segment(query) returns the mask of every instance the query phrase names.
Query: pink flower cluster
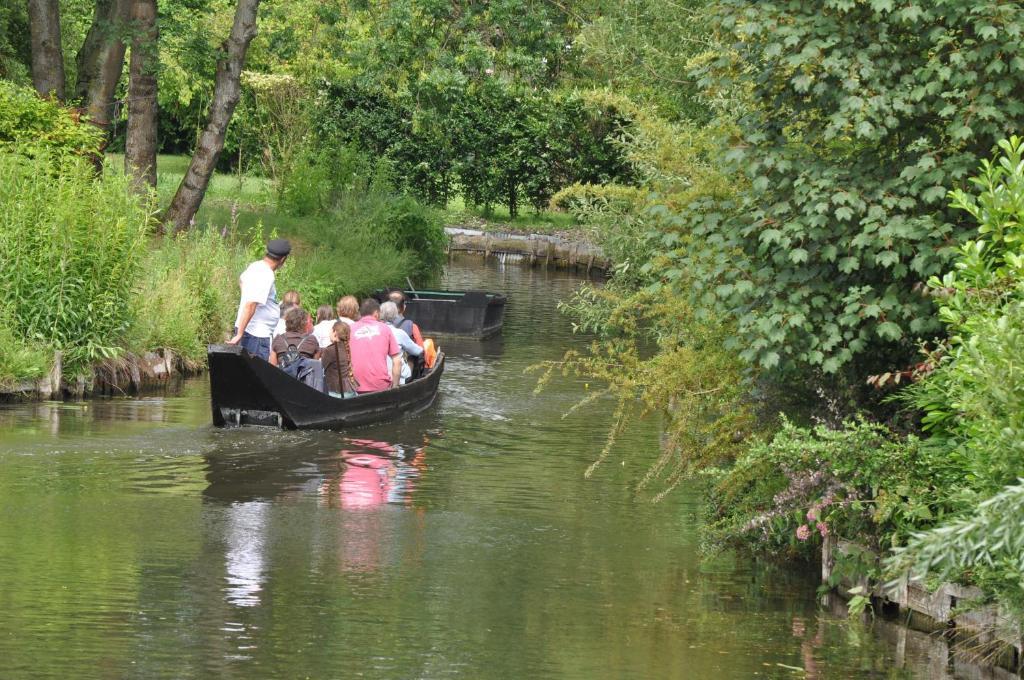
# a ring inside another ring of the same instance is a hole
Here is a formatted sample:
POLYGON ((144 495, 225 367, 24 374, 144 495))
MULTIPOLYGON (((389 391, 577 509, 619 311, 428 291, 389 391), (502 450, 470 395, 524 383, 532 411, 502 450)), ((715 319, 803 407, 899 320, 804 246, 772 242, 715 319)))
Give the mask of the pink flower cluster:
MULTIPOLYGON (((798 540, 805 541, 809 539, 811 535, 811 529, 806 523, 796 529, 796 536, 798 540)), ((825 538, 829 533, 828 525, 824 522, 817 522, 815 526, 821 537, 825 538)))

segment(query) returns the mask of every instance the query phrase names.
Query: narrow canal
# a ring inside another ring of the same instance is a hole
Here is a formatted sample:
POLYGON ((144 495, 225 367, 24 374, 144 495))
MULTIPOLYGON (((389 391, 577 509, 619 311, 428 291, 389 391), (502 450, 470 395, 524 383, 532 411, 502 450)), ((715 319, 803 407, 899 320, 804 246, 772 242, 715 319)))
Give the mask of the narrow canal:
POLYGON ((504 335, 488 342, 444 342, 450 360, 437 403, 424 413, 389 424, 346 433, 215 430, 209 424, 206 379, 192 380, 168 396, 13 406, 0 408, 0 677, 199 678, 707 678, 942 677, 943 667, 880 626, 870 633, 818 610, 813 573, 761 566, 735 557, 703 563, 698 556, 699 499, 683 488, 656 506, 634 490, 658 446, 657 422, 642 423, 621 440, 617 451, 589 481, 582 473, 603 445, 610 405, 602 403, 566 418, 561 417, 587 389, 581 382, 557 380, 538 396, 526 367, 584 344, 555 307, 580 281, 570 274, 457 259, 445 274, 446 287, 495 289, 510 295, 504 335))

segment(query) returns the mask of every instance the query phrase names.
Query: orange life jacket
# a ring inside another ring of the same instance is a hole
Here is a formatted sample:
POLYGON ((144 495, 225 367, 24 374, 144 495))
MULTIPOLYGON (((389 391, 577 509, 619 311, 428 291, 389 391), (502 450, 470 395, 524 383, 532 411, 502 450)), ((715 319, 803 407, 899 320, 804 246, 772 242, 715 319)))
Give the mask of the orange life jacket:
POLYGON ((424 341, 424 357, 425 363, 428 368, 433 368, 437 355, 437 351, 433 340, 427 337, 424 341))

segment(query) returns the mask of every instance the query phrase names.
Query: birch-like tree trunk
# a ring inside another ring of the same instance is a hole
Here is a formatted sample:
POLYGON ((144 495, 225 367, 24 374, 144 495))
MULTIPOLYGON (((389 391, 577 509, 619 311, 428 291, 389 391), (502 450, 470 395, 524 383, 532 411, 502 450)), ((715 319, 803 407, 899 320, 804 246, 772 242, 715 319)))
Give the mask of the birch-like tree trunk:
POLYGON ((132 176, 135 189, 141 192, 147 185, 156 188, 156 167, 158 118, 157 95, 158 36, 156 0, 132 0, 131 16, 132 40, 128 96, 128 120, 126 136, 125 171, 132 176))
POLYGON ((256 34, 257 24, 257 12, 260 0, 238 0, 232 28, 228 39, 221 47, 223 54, 218 61, 214 93, 207 125, 201 135, 189 166, 167 211, 162 222, 173 231, 188 229, 203 199, 218 158, 223 148, 227 126, 240 97, 241 89, 240 79, 248 46, 256 34))
POLYGON ((91 123, 108 132, 114 115, 115 93, 123 71, 126 48, 125 37, 127 30, 131 0, 97 0, 92 23, 81 48, 76 56, 77 80, 74 91, 74 98, 81 101, 83 108, 91 123))
POLYGON ((30 29, 32 76, 34 88, 42 96, 54 96, 63 102, 65 96, 65 74, 62 51, 59 4, 58 0, 28 0, 28 10, 30 29))

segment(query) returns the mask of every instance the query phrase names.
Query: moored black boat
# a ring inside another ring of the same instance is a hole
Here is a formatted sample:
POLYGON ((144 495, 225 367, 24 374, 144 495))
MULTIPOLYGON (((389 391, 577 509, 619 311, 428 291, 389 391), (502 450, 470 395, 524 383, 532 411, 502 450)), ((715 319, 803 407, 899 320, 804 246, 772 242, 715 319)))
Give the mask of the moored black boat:
POLYGON ((428 407, 435 398, 444 366, 445 354, 439 353, 433 367, 423 376, 397 388, 346 399, 335 398, 313 389, 259 358, 254 357, 237 345, 209 345, 208 350, 213 425, 220 427, 235 425, 260 425, 291 429, 339 429, 389 420, 428 407))
MULTIPOLYGON (((504 295, 479 291, 423 291, 403 290, 406 297, 406 317, 417 323, 424 335, 443 335, 482 339, 501 333, 506 299, 504 295)), ((382 301, 386 300, 389 291, 377 291, 375 297, 382 301)))

